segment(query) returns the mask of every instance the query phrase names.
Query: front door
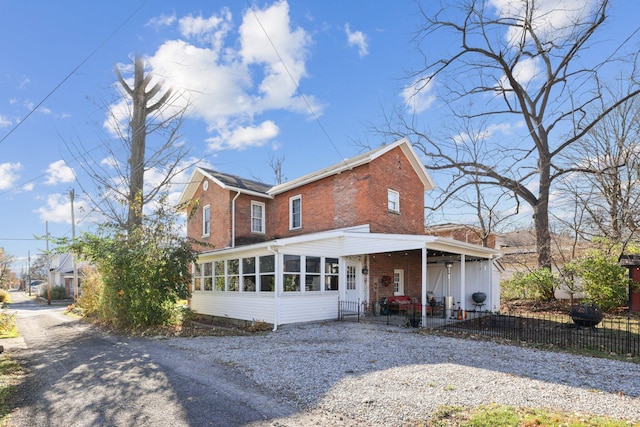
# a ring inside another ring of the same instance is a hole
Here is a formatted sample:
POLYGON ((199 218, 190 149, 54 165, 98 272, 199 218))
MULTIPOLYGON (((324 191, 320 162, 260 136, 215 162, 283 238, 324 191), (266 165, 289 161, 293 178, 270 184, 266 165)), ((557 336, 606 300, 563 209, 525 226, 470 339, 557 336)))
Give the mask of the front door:
POLYGON ((356 263, 346 262, 346 275, 345 298, 346 301, 357 302, 359 301, 358 276, 358 264, 356 263))

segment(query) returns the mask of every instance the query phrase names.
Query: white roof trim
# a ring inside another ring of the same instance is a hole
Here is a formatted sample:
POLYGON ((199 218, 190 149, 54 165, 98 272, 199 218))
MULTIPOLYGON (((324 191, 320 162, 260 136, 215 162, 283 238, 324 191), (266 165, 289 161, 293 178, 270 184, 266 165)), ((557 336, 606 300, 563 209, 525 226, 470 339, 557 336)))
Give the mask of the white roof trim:
POLYGON ((375 159, 400 146, 406 156, 423 183, 426 191, 435 188, 435 184, 429 175, 424 165, 407 139, 403 138, 393 143, 342 161, 336 164, 273 187, 267 193, 273 196, 315 181, 350 170, 362 165, 369 163, 375 159))
POLYGON ((500 251, 444 237, 425 235, 388 234, 374 233, 369 233, 367 228, 360 228, 333 230, 329 231, 273 240, 256 244, 215 250, 201 253, 200 257, 228 255, 259 251, 286 251, 286 247, 294 247, 298 244, 310 243, 333 239, 340 242, 340 246, 345 248, 335 256, 345 256, 418 249, 423 248, 490 259, 500 255, 500 251), (371 243, 366 245, 367 250, 354 253, 347 248, 349 243, 358 240, 367 240, 371 243), (375 241, 382 244, 376 246, 375 241))

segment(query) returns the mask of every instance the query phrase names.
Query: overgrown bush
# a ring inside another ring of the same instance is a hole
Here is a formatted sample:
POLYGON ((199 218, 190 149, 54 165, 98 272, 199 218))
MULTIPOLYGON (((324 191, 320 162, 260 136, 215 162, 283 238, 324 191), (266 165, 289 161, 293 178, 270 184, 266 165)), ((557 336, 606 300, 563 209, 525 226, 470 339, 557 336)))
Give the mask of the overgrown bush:
POLYGON ((97 316, 99 311, 101 295, 102 295, 103 285, 102 278, 99 272, 94 268, 87 268, 83 270, 82 277, 83 277, 82 284, 82 292, 79 297, 76 305, 82 309, 83 315, 88 317, 97 316))
POLYGON ((65 287, 61 286, 56 286, 51 288, 50 292, 51 300, 62 300, 67 298, 66 291, 65 287))
MULTIPOLYGON (((97 302, 97 314, 100 319, 117 327, 141 327, 170 324, 176 320, 175 304, 178 300, 188 298, 190 294, 189 287, 191 282, 190 265, 195 262, 197 253, 193 250, 188 239, 181 237, 173 227, 173 218, 162 217, 164 220, 156 220, 128 231, 113 225, 106 225, 100 228, 97 234, 85 233, 68 248, 80 256, 91 261, 96 267, 102 279, 102 283, 97 302)), ((83 294, 88 293, 86 279, 83 283, 83 294)))
POLYGON ((14 313, 9 313, 4 310, 0 313, 0 337, 7 337, 14 336, 17 328, 16 323, 16 318, 14 313))
POLYGON ((547 268, 540 268, 526 272, 516 272, 510 279, 503 281, 501 288, 501 293, 505 300, 522 299, 537 299, 548 300, 553 299, 555 290, 557 287, 557 277, 547 268))
POLYGON ((10 302, 10 294, 5 290, 0 290, 0 303, 5 303, 10 302))
POLYGON ((602 311, 610 311, 627 303, 627 293, 630 283, 627 268, 621 266, 618 261, 617 257, 598 249, 594 249, 589 251, 582 257, 574 261, 576 266, 576 270, 582 281, 582 290, 589 301, 598 305, 602 311))

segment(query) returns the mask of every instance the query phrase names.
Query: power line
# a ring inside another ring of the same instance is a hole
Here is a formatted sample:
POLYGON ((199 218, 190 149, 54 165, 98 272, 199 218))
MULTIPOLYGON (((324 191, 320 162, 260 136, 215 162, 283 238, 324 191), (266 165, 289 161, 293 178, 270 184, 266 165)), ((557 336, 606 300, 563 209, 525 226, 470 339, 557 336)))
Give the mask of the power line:
POLYGON ((119 32, 121 28, 131 20, 137 13, 140 10, 144 7, 148 0, 144 0, 140 6, 132 13, 111 33, 95 48, 70 72, 37 104, 28 112, 26 116, 19 120, 11 130, 0 139, 0 144, 6 140, 11 135, 45 102, 72 76, 111 39, 119 32))

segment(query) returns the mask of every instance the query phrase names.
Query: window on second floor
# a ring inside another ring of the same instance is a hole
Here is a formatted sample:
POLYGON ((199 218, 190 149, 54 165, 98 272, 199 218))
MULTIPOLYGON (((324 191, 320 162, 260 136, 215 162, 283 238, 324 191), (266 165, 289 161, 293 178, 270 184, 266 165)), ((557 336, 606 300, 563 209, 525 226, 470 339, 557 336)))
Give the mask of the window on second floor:
POLYGON ((202 233, 203 237, 209 236, 211 231, 210 206, 208 205, 203 207, 202 228, 202 233))
POLYGON ((291 230, 298 229, 302 227, 301 222, 301 195, 300 195, 289 198, 289 220, 290 218, 289 225, 291 230))
POLYGON ((388 189, 388 210, 392 212, 399 213, 400 211, 400 196, 398 192, 390 189, 388 189))
POLYGON ((265 204, 263 203, 251 201, 251 232, 256 233, 265 233, 265 204))

